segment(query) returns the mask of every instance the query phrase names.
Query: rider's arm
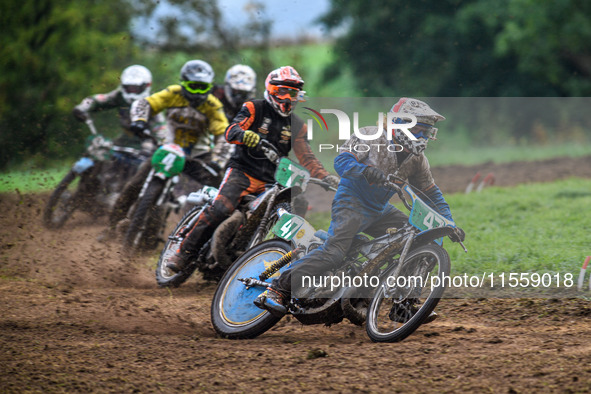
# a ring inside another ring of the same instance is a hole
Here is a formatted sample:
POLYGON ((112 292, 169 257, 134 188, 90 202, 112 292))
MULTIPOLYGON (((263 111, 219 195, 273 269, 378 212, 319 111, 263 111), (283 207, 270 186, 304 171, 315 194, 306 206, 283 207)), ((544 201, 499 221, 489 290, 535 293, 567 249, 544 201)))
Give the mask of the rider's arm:
POLYGON ((348 152, 342 152, 335 158, 334 163, 334 167, 338 175, 344 178, 354 179, 358 179, 363 177, 362 172, 368 166, 364 164, 359 162, 355 154, 348 152))
POLYGON ((304 166, 310 173, 312 177, 322 179, 329 175, 321 163, 314 154, 311 149, 307 139, 307 126, 302 121, 302 126, 296 136, 293 145, 294 152, 300 164, 304 166))
POLYGON ((148 122, 151 116, 153 116, 168 108, 175 107, 184 107, 187 103, 181 93, 181 85, 171 85, 165 89, 155 93, 143 99, 134 101, 130 110, 131 122, 141 120, 148 122))
POLYGON ((73 111, 75 115, 80 118, 85 117, 83 118, 88 118, 88 113, 93 112, 100 110, 113 108, 118 107, 120 103, 117 100, 119 89, 117 89, 105 94, 97 94, 84 98, 81 103, 74 107, 73 111))
POLYGON ((214 147, 212 153, 212 160, 218 163, 222 167, 225 165, 229 158, 232 150, 230 145, 225 139, 224 133, 228 126, 228 121, 225 115, 223 106, 219 99, 210 94, 207 99, 202 105, 198 107, 198 110, 204 113, 207 117, 209 122, 208 127, 209 132, 214 136, 214 147))
POLYGON ((453 221, 449 205, 445 200, 441 191, 434 181, 428 160, 423 154, 416 162, 416 166, 411 176, 409 176, 409 183, 419 189, 426 198, 424 199, 427 204, 436 210, 446 218, 453 221))
POLYGON ((428 198, 424 200, 428 205, 435 209, 448 220, 453 220, 451 213, 450 208, 438 186, 434 182, 426 189, 420 191, 428 198))
POLYGON ((130 109, 130 116, 131 122, 143 121, 147 123, 150 118, 151 112, 151 107, 149 103, 146 99, 140 99, 133 102, 130 109))
POLYGON ((229 143, 233 144, 237 144, 241 145, 243 136, 245 131, 249 129, 253 123, 255 119, 255 111, 254 104, 250 101, 246 101, 234 119, 232 124, 230 124, 226 130, 225 134, 225 138, 229 143))
MULTIPOLYGON (((359 138, 354 133, 346 142, 339 147, 339 153, 334 161, 334 166, 339 176, 351 179, 358 179, 363 178, 362 172, 368 166, 362 162, 368 157, 368 153, 364 151, 358 152, 356 148, 361 142, 359 138)), ((360 132, 364 131, 363 127, 360 132)))

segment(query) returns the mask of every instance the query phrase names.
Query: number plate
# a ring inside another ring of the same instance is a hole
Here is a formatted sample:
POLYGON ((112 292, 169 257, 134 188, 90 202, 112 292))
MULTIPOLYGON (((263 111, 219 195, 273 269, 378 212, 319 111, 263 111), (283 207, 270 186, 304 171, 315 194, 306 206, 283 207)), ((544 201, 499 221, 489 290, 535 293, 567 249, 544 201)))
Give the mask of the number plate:
POLYGON ((403 189, 412 197, 412 209, 409 218, 409 222, 415 227, 422 231, 440 227, 449 226, 455 227, 455 224, 434 210, 423 201, 407 186, 403 189))
POLYGON ((282 157, 275 173, 275 178, 279 184, 287 188, 298 186, 304 191, 310 178, 310 174, 304 167, 297 164, 285 157, 282 157))
POLYGON ((299 216, 288 214, 283 214, 275 225, 271 230, 274 234, 283 239, 289 241, 293 239, 305 222, 305 220, 299 216))
POLYGON ((151 160, 151 164, 158 173, 163 173, 168 179, 182 172, 186 161, 184 152, 180 146, 173 144, 165 144, 157 149, 153 155, 151 160))

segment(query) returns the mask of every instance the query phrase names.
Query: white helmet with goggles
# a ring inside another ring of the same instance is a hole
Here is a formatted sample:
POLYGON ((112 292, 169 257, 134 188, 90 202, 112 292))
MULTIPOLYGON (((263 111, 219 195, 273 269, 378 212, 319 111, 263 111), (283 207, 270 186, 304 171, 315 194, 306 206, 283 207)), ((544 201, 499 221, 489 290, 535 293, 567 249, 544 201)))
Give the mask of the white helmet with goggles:
MULTIPOLYGON (((422 101, 412 98, 402 98, 391 108, 390 112, 401 114, 409 114, 415 117, 417 122, 415 126, 410 129, 416 139, 412 139, 401 129, 395 129, 395 138, 398 143, 415 155, 419 155, 425 150, 429 139, 435 140, 438 129, 434 127, 435 123, 446 119, 444 117, 432 109, 429 105, 422 101)), ((409 118, 402 117, 393 117, 393 122, 397 124, 402 124, 409 123, 409 118)))
POLYGON ((254 98, 256 85, 256 73, 252 68, 246 65, 238 64, 227 70, 225 77, 224 92, 226 97, 232 106, 238 106, 248 100, 254 98))
POLYGON ((133 65, 124 69, 120 77, 122 97, 130 104, 134 101, 149 96, 152 82, 152 74, 146 67, 139 65, 133 65))

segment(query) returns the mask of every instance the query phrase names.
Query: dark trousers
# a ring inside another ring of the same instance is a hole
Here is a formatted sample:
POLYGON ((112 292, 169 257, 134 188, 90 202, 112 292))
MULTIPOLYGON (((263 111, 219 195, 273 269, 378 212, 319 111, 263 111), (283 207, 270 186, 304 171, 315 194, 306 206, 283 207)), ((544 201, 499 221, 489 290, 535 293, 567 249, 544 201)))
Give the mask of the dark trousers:
POLYGON ((311 277, 322 274, 328 270, 338 268, 342 263, 357 233, 363 232, 373 237, 384 235, 387 229, 392 227, 401 228, 407 221, 409 217, 390 204, 381 212, 377 213, 364 209, 361 205, 350 201, 342 202, 333 201, 331 213, 331 224, 328 232, 329 237, 324 244, 292 264, 292 266, 273 281, 274 288, 287 296, 294 292, 296 298, 302 285, 302 276, 311 277))
POLYGON ((248 175, 245 173, 235 168, 229 168, 226 172, 219 189, 219 191, 212 205, 207 208, 202 212, 191 230, 181 245, 181 253, 196 255, 211 236, 219 224, 231 215, 245 195, 253 193, 262 193, 265 189, 265 183, 248 175))

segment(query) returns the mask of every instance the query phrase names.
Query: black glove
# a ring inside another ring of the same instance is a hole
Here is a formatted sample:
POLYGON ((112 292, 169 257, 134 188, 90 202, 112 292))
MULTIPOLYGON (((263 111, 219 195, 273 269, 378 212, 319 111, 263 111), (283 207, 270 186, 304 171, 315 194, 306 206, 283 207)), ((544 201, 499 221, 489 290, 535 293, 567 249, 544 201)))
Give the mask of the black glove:
POLYGON ((88 118, 88 114, 77 107, 75 107, 72 111, 72 113, 76 119, 82 122, 85 122, 88 118))
POLYGON ((379 169, 375 167, 371 166, 367 166, 363 171, 362 173, 365 178, 369 184, 381 184, 385 183, 387 179, 386 178, 385 174, 379 169))
POLYGON ((146 137, 146 135, 144 132, 145 129, 147 129, 147 122, 143 120, 139 120, 131 122, 129 129, 132 133, 139 137, 146 137))
POLYGON ((463 242, 465 238, 465 233, 461 228, 457 227, 456 227, 454 231, 454 233, 450 234, 449 237, 452 242, 463 242))

